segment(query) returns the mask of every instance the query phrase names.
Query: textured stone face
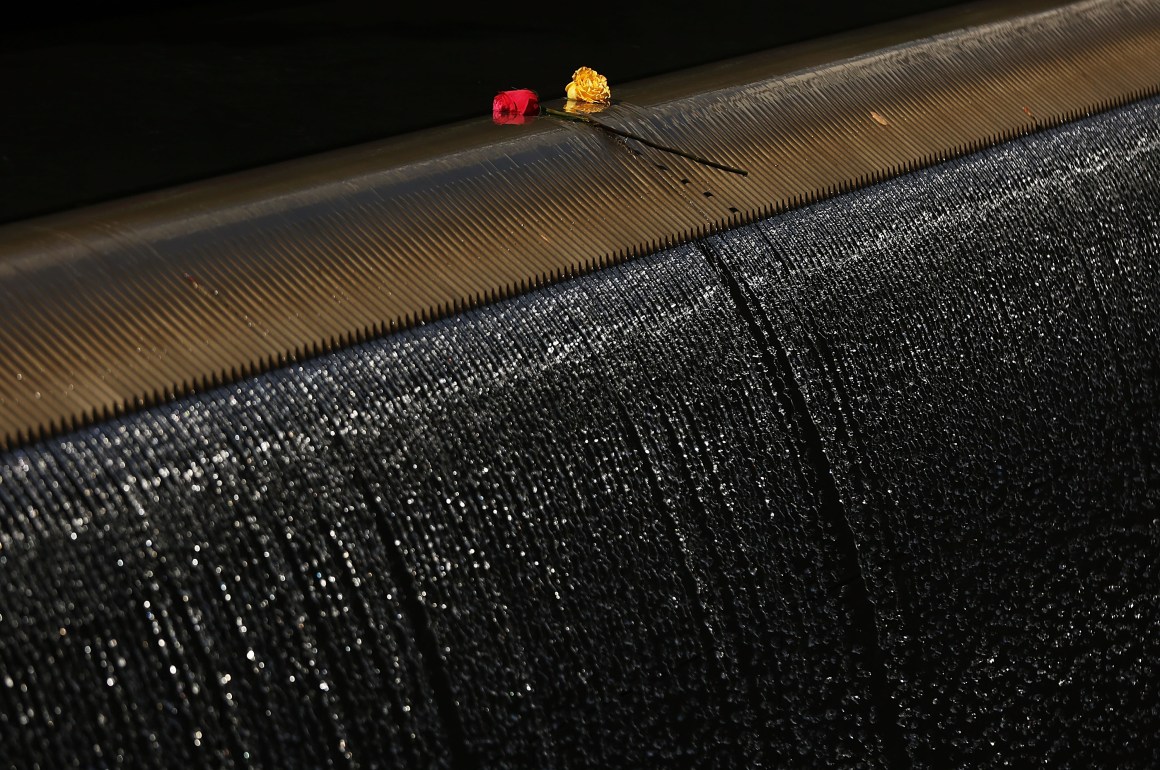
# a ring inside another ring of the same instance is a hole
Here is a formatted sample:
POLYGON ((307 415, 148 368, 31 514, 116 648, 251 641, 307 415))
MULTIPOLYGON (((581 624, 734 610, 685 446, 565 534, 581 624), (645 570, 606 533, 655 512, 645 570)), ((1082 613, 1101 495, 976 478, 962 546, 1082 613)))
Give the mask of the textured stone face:
POLYGON ((998 764, 1150 765, 1158 760, 1159 699, 1160 362, 1160 102, 1150 101, 426 327, 0 457, 0 746, 11 763, 47 766, 785 766, 974 766, 998 764))

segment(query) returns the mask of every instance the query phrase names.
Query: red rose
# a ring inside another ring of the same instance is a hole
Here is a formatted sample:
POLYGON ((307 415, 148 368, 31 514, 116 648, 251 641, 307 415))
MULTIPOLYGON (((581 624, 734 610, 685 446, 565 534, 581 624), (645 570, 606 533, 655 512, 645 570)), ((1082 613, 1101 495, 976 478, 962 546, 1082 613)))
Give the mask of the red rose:
POLYGON ((538 96, 535 91, 528 89, 516 89, 498 92, 493 101, 493 122, 502 124, 525 123, 525 117, 537 115, 539 111, 539 103, 538 96))

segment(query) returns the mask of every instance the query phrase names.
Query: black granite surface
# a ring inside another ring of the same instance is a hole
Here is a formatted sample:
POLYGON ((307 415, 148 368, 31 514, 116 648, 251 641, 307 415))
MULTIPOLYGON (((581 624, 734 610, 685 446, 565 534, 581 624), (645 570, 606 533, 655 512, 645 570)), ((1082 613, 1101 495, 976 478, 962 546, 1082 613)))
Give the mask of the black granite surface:
POLYGON ((1160 371, 1160 101, 1150 101, 350 350, 0 456, 0 763, 15 767, 1028 767, 1150 767, 1160 763, 1160 371))

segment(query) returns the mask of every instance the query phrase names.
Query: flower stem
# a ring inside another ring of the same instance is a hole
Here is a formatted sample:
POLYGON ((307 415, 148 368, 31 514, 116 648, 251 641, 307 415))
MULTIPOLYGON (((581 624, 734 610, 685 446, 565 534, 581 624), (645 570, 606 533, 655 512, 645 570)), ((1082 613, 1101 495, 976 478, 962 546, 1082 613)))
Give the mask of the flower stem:
POLYGON ((748 171, 719 163, 691 153, 656 143, 637 135, 609 125, 586 115, 578 115, 551 108, 544 107, 544 111, 552 116, 576 122, 586 123, 613 134, 624 138, 633 140, 655 149, 680 156, 709 167, 743 176, 748 176, 748 171))

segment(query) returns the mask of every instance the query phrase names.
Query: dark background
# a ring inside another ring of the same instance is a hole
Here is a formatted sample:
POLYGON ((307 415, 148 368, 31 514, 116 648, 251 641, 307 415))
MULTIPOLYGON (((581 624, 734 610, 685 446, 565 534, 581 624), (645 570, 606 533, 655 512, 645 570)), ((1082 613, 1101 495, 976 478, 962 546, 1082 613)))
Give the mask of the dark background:
POLYGON ((20 22, 9 17, 0 33, 0 222, 15 220, 487 114, 496 89, 531 86, 547 98, 559 97, 576 66, 593 66, 616 84, 955 4, 947 0, 838 1, 821 3, 775 3, 759 0, 733 0, 727 3, 632 6, 562 2, 527 11, 523 4, 347 2, 185 2, 161 8, 156 4, 110 2, 78 12, 53 2, 37 6, 20 22))

